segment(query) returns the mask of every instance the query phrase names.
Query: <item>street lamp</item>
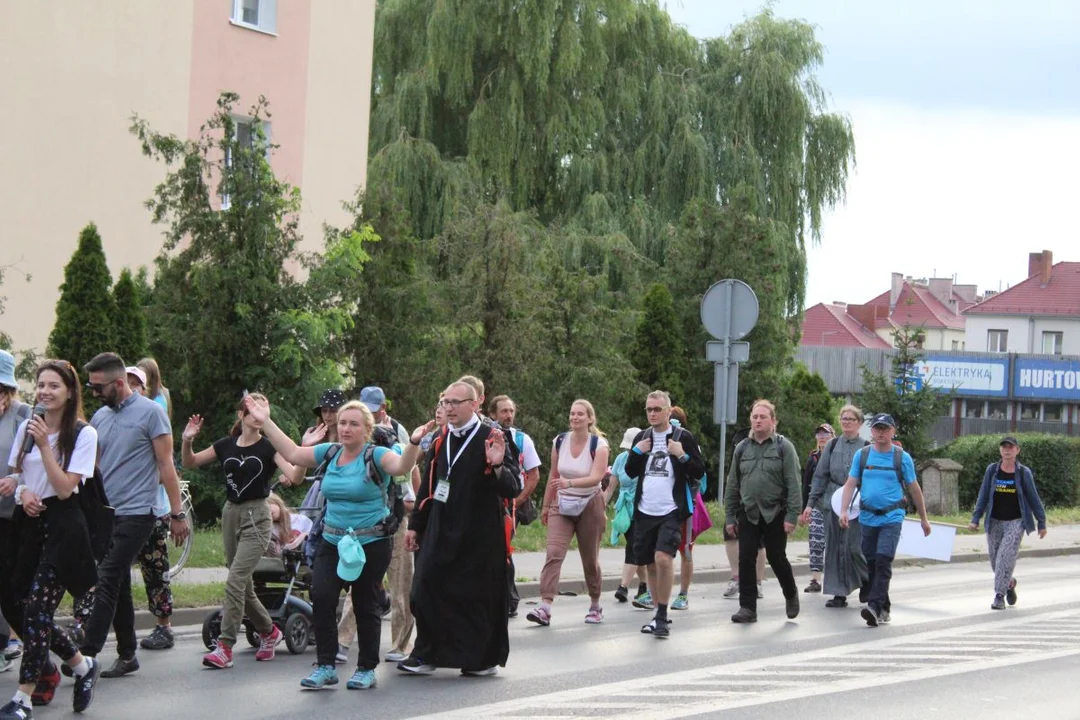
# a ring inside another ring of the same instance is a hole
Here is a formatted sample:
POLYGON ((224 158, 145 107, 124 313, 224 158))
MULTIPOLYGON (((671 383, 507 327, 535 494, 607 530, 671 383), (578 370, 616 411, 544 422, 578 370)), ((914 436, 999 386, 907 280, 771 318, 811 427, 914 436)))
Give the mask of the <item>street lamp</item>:
POLYGON ((823 347, 825 344, 825 337, 829 335, 837 334, 841 334, 842 331, 827 331, 821 333, 821 341, 820 343, 823 347))

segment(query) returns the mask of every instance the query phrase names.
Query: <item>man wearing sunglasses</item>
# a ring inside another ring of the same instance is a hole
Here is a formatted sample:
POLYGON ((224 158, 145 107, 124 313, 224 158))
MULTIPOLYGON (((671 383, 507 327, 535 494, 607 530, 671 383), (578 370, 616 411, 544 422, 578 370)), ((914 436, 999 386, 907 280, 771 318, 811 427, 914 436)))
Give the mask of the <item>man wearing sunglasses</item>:
POLYGON ((118 657, 111 668, 102 672, 102 677, 119 677, 137 671, 135 621, 130 575, 130 568, 151 534, 156 519, 153 511, 160 484, 165 486, 171 506, 170 531, 177 545, 187 537, 188 529, 181 506, 180 488, 173 461, 173 443, 168 417, 161 405, 130 389, 127 383, 125 362, 116 354, 106 352, 96 356, 83 367, 88 376, 87 388, 105 404, 93 416, 91 423, 98 433, 99 468, 103 477, 106 495, 116 512, 112 545, 98 567, 99 578, 82 648, 84 654, 94 658, 103 649, 111 625, 116 631, 118 657))

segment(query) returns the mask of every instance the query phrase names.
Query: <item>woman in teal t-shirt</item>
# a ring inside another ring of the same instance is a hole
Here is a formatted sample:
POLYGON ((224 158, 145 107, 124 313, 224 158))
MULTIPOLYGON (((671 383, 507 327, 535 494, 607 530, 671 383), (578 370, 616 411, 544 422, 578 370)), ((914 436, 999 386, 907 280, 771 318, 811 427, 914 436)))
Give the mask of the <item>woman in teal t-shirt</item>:
POLYGON ((377 526, 388 516, 387 493, 393 477, 408 476, 417 458, 419 438, 429 429, 426 425, 414 431, 410 445, 400 455, 386 447, 373 447, 372 458, 378 469, 378 477, 370 478, 365 457, 374 423, 370 409, 355 400, 342 405, 337 412, 338 443, 325 443, 310 447, 299 447, 269 419, 269 406, 255 399, 248 399, 245 406, 254 418, 263 422, 264 433, 281 455, 298 466, 318 467, 333 453, 322 478, 321 491, 327 503, 321 540, 314 562, 312 591, 317 657, 316 667, 300 684, 307 689, 317 689, 338 683, 334 662, 338 650, 336 611, 342 588, 350 589, 357 625, 359 649, 357 669, 346 685, 350 689, 367 689, 375 686, 375 668, 379 662, 383 596, 382 583, 391 559, 392 544, 377 526), (339 577, 339 545, 347 535, 361 544, 365 560, 359 575, 352 580, 339 577))

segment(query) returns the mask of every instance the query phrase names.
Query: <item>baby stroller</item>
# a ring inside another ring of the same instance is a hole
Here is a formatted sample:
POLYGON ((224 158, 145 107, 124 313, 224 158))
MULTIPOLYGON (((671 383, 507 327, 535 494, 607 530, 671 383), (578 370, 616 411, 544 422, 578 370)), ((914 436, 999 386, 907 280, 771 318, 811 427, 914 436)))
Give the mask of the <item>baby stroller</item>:
MULTIPOLYGON (((313 641, 313 610, 311 604, 300 595, 310 593, 311 573, 305 553, 305 543, 293 549, 284 548, 281 557, 262 557, 253 574, 254 591, 276 626, 282 631, 287 648, 291 654, 302 654, 313 641)), ((203 622, 202 637, 205 646, 212 650, 215 646, 220 633, 223 610, 218 608, 207 615, 203 622)), ((260 647, 260 638, 253 624, 246 616, 242 622, 248 642, 253 647, 260 647)), ((314 507, 300 507, 294 513, 308 517, 319 509, 314 507)))

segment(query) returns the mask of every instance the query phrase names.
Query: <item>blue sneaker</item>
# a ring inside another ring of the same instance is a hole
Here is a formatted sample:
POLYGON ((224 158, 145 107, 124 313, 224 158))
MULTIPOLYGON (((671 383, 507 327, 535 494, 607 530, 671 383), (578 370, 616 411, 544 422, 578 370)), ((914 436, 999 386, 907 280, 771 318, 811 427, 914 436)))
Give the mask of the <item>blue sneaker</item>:
POLYGON ((374 670, 366 670, 358 669, 346 683, 347 689, 356 689, 361 690, 374 688, 377 684, 374 670))
POLYGON ((684 593, 679 593, 671 604, 671 610, 688 610, 688 596, 684 593))
POLYGON ((655 607, 651 594, 647 591, 634 598, 631 604, 637 609, 651 610, 655 609, 655 607))
POLYGON ((309 675, 300 682, 301 686, 306 689, 321 689, 325 687, 338 684, 339 680, 334 665, 317 665, 309 675))

